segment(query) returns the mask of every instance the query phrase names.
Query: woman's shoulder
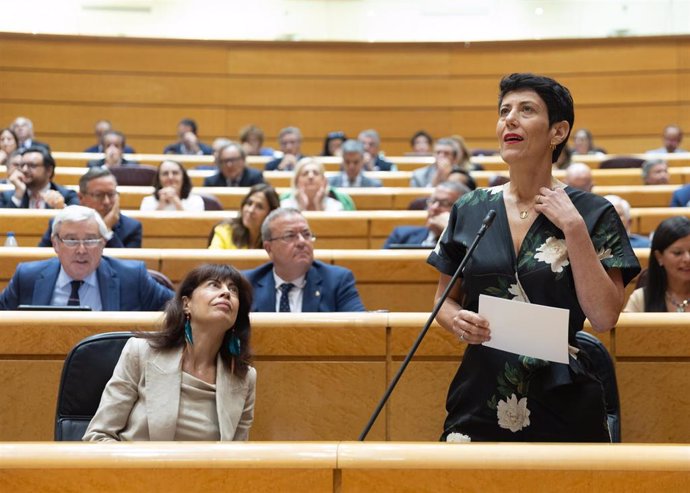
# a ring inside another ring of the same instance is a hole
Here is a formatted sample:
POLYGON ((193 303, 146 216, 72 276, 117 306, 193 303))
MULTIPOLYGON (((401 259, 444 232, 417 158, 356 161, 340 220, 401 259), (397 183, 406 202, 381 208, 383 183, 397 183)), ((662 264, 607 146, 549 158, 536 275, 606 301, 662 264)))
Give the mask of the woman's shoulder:
POLYGON ((499 186, 483 188, 478 188, 470 192, 464 194, 457 203, 458 208, 469 206, 474 206, 481 203, 491 203, 496 202, 502 199, 503 186, 499 184, 499 186))
POLYGON ((190 193, 187 199, 183 199, 184 205, 184 210, 189 211, 205 211, 205 206, 202 196, 195 193, 190 193))
POLYGON ((634 290, 627 302, 622 312, 645 312, 645 303, 644 288, 642 287, 634 290))
POLYGON ((148 195, 143 198, 140 206, 140 210, 154 210, 157 208, 158 202, 157 198, 153 195, 148 195))

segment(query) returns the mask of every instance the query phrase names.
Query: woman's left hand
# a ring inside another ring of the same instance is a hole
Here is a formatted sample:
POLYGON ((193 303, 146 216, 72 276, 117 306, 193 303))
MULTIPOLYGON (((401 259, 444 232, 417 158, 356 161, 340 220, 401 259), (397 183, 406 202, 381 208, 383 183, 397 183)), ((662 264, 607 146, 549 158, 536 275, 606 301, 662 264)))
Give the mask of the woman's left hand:
POLYGON ((572 225, 583 220, 562 186, 552 190, 546 187, 541 187, 538 194, 535 197, 535 212, 543 214, 556 226, 564 232, 572 225))

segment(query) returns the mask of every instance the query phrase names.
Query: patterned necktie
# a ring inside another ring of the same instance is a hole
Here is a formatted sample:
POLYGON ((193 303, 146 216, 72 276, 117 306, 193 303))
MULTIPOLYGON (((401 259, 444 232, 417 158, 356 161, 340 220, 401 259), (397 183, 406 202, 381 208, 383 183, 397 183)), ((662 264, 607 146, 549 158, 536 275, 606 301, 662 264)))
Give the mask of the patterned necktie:
POLYGON ((68 306, 80 306, 79 289, 84 282, 79 280, 72 280, 71 283, 71 291, 67 305, 68 306))
POLYGON ((279 304, 279 312, 291 312, 288 293, 295 285, 291 283, 284 283, 279 287, 281 294, 279 304))

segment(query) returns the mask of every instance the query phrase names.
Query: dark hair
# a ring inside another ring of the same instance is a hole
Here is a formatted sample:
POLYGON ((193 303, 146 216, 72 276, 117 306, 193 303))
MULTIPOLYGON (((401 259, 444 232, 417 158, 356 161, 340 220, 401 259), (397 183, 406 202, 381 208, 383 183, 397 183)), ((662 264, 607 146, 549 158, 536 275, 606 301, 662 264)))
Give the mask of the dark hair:
POLYGON ((574 122, 574 105, 572 97, 568 89, 553 79, 529 73, 513 73, 503 78, 500 83, 500 91, 498 104, 499 108, 505 95, 510 92, 522 89, 530 89, 537 93, 547 106, 550 126, 565 120, 569 125, 568 133, 560 144, 558 144, 552 153, 552 163, 557 161, 562 150, 567 144, 574 122))
POLYGON ((322 156, 334 156, 329 150, 329 145, 331 141, 336 140, 342 140, 344 143, 347 139, 345 133, 341 131, 334 131, 328 133, 324 141, 324 145, 323 149, 322 156))
POLYGON ((105 142, 105 138, 109 135, 115 135, 119 137, 122 141, 122 147, 123 151, 126 145, 126 139, 125 134, 121 132, 116 130, 110 130, 104 132, 103 137, 103 143, 105 142))
POLYGON ((0 135, 5 132, 9 132, 13 139, 17 148, 19 147, 19 143, 18 138, 16 134, 12 129, 8 128, 2 128, 4 129, 0 129, 0 135))
POLYGON ((33 145, 28 148, 22 151, 22 156, 28 153, 38 153, 42 155, 43 164, 46 168, 46 169, 50 168, 50 173, 49 177, 52 181, 53 175, 54 177, 56 163, 49 149, 42 145, 33 145))
POLYGON ((411 136, 410 143, 411 147, 414 147, 415 140, 419 137, 425 137, 431 147, 433 144, 433 139, 431 135, 427 132, 423 130, 421 130, 416 132, 411 136))
POLYGON ((657 227, 653 235, 650 252, 648 266, 648 283, 644 288, 645 312, 667 312, 666 297, 667 277, 665 269, 661 266, 656 258, 655 252, 661 253, 678 240, 690 235, 690 219, 683 216, 677 216, 662 221, 657 227))
POLYGON ((451 171, 446 179, 448 179, 453 174, 457 174, 462 175, 464 179, 463 181, 466 186, 471 190, 475 190, 477 187, 476 182, 468 171, 457 167, 454 167, 451 171))
POLYGON ((196 135, 198 130, 197 124, 194 119, 188 118, 184 118, 177 124, 179 125, 181 124, 190 127, 192 132, 196 135))
POLYGON ((264 141, 264 133, 262 129, 254 124, 251 124, 244 127, 240 130, 240 143, 247 143, 252 136, 256 136, 259 140, 262 145, 264 141))
POLYGON ((162 165, 167 162, 173 163, 177 165, 180 169, 182 173, 182 185, 180 194, 180 198, 184 199, 188 198, 192 189, 192 183, 190 178, 185 168, 177 161, 169 159, 166 159, 160 163, 153 181, 154 191, 154 196, 158 199, 158 192, 161 190, 162 186, 160 179, 160 169, 162 165))
POLYGON ((208 280, 216 280, 226 283, 232 282, 239 290, 239 307, 235 324, 226 331, 220 350, 221 359, 233 370, 234 374, 242 378, 246 375, 251 360, 250 339, 250 321, 249 317, 252 301, 252 288, 250 284, 242 274, 232 266, 223 264, 203 264, 190 271, 182 281, 174 297, 166 305, 160 331, 142 333, 138 333, 139 336, 150 340, 153 347, 160 349, 178 348, 185 345, 184 327, 186 318, 183 307, 183 297, 191 297, 194 290, 208 280), (240 339, 240 355, 236 357, 231 355, 228 348, 230 338, 233 334, 240 339))
POLYGON ((268 213, 280 207, 280 199, 274 188, 270 185, 265 183, 260 183, 251 187, 246 196, 242 199, 238 216, 230 220, 222 222, 221 224, 229 224, 232 232, 232 240, 235 245, 240 248, 246 247, 251 248, 262 248, 263 241, 259 234, 254 245, 250 245, 250 234, 249 230, 242 222, 242 209, 246 204, 251 196, 258 193, 262 193, 265 197, 268 203, 269 208, 268 213))
POLYGON ((87 172, 80 177, 79 182, 79 189, 80 193, 85 194, 87 193, 87 186, 90 181, 101 178, 106 177, 113 177, 117 186, 117 181, 115 177, 107 167, 103 166, 95 166, 89 168, 87 172))

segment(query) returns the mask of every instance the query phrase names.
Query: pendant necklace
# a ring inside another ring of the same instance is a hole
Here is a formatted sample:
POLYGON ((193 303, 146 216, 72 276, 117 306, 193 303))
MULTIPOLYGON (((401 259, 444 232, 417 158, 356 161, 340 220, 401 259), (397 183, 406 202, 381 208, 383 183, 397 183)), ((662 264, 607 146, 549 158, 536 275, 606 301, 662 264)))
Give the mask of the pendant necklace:
POLYGON ((525 210, 523 210, 519 212, 519 215, 520 219, 524 219, 523 220, 527 218, 529 214, 529 209, 525 210))
POLYGON ((667 298, 670 302, 670 303, 676 307, 676 312, 680 313, 684 313, 686 311, 686 307, 690 304, 690 299, 685 299, 680 302, 676 301, 674 297, 669 293, 667 293, 667 298))

